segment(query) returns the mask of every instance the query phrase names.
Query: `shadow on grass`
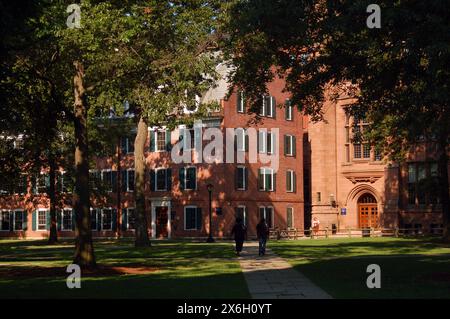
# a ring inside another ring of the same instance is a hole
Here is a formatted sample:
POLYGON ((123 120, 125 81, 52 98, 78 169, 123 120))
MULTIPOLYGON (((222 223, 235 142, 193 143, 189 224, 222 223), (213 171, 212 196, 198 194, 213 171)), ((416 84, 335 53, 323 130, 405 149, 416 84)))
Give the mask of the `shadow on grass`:
POLYGON ((368 298, 372 299, 379 298, 450 298, 450 256, 409 256, 390 258, 381 258, 377 256, 368 256, 364 258, 356 258, 352 257, 326 260, 318 260, 305 263, 294 264, 294 268, 305 275, 335 298, 355 298, 359 299, 368 298), (368 277, 367 268, 371 264, 378 264, 381 269, 381 289, 368 289, 366 282, 368 277))
POLYGON ((7 298, 124 298, 248 298, 249 293, 238 263, 233 257, 232 245, 228 243, 218 243, 214 244, 181 242, 156 242, 150 247, 135 249, 131 243, 115 242, 96 242, 95 247, 97 262, 102 267, 106 267, 111 272, 99 273, 94 276, 82 276, 82 289, 67 289, 65 266, 70 263, 73 252, 73 243, 69 242, 60 243, 55 246, 49 246, 43 241, 11 242, 0 242, 0 263, 3 269, 0 273, 0 298, 7 298), (124 274, 122 267, 151 269, 152 273, 142 273, 124 274))

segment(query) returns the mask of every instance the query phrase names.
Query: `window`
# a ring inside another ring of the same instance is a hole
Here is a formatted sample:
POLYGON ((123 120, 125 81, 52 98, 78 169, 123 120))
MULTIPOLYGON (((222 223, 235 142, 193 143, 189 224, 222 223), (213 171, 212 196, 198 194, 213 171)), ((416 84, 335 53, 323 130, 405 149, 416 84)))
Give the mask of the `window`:
POLYGON ((156 151, 165 151, 166 149, 166 132, 164 131, 157 131, 156 134, 156 151))
POLYGON ((104 209, 103 208, 101 218, 102 216, 102 230, 112 230, 112 210, 110 209, 104 209))
POLYGON ((117 191, 117 171, 108 170, 104 170, 103 172, 102 170, 102 181, 106 191, 110 192, 117 191))
POLYGON ((259 175, 258 181, 259 179, 259 190, 262 191, 274 191, 275 189, 275 175, 276 175, 273 170, 274 169, 266 168, 261 168, 260 167, 258 177, 259 175))
POLYGON ((285 106, 285 120, 290 121, 294 120, 293 119, 293 106, 291 105, 291 101, 288 99, 286 99, 285 106))
POLYGON ((368 159, 370 159, 371 146, 369 144, 365 143, 363 145, 363 158, 368 159))
POLYGON ((10 211, 2 211, 0 212, 1 230, 4 231, 9 231, 11 228, 11 221, 10 217, 11 217, 10 211))
POLYGON ((286 191, 289 192, 295 192, 296 190, 296 175, 294 171, 292 170, 287 170, 286 173, 286 191))
POLYGON ((295 136, 289 135, 285 135, 284 137, 285 145, 284 150, 285 156, 296 156, 296 140, 295 136))
POLYGON ((181 168, 180 171, 180 183, 181 189, 188 190, 195 190, 197 185, 196 182, 196 175, 197 175, 195 167, 189 167, 185 168, 181 168))
POLYGON ((261 153, 266 153, 267 151, 267 131, 265 130, 259 130, 258 133, 258 152, 261 153))
POLYGON ((269 132, 267 134, 267 154, 273 154, 274 152, 274 145, 275 141, 274 134, 275 133, 269 132))
POLYGON ((244 113, 245 111, 245 103, 244 92, 240 91, 238 91, 237 94, 237 112, 240 113, 244 113))
POLYGON ((90 185, 92 190, 96 190, 98 189, 98 185, 100 185, 101 181, 101 172, 97 170, 90 170, 89 175, 90 175, 89 178, 90 185))
POLYGON ((47 228, 47 211, 43 210, 40 210, 39 212, 38 210, 37 228, 37 230, 46 230, 47 228))
POLYGON ((413 205, 421 205, 440 204, 440 199, 438 189, 439 189, 438 172, 437 162, 419 162, 417 163, 408 163, 408 204, 413 205))
POLYGON ((202 217, 201 208, 194 206, 186 206, 184 210, 185 231, 186 230, 201 230, 202 226, 202 217))
POLYGON ((128 208, 127 211, 127 229, 131 230, 135 229, 135 219, 136 221, 135 214, 135 209, 133 208, 128 208))
POLYGON ((14 230, 17 231, 24 230, 24 223, 26 220, 25 214, 27 214, 22 210, 17 210, 13 212, 14 214, 14 230))
POLYGON ((360 159, 362 157, 361 144, 353 144, 354 152, 354 158, 356 159, 360 159))
POLYGON ((247 183, 248 175, 247 168, 243 166, 240 166, 236 167, 236 189, 239 190, 246 190, 247 188, 247 183))
POLYGON ((135 137, 131 136, 129 137, 121 137, 121 153, 123 154, 127 154, 134 153, 134 143, 135 137))
POLYGON ((17 194, 23 194, 27 193, 27 175, 21 173, 16 182, 18 182, 17 183, 14 188, 14 193, 17 194))
POLYGON ((316 195, 316 200, 319 204, 321 201, 321 192, 317 192, 316 195))
POLYGON ((121 186, 123 186, 121 188, 123 192, 130 192, 134 191, 134 170, 123 170, 121 174, 122 174, 121 186))
POLYGON ((247 213, 246 206, 239 206, 235 208, 235 219, 240 218, 243 222, 246 227, 248 224, 248 218, 247 213))
POLYGON ((263 206, 259 208, 259 215, 260 219, 264 218, 269 228, 273 228, 273 217, 274 219, 273 211, 273 207, 267 206, 269 207, 263 207, 263 206))
POLYGON ((169 130, 154 130, 150 131, 150 152, 154 152, 169 151, 171 150, 171 131, 169 130))
POLYGON ((262 103, 260 110, 260 115, 263 116, 271 117, 275 117, 276 109, 276 102, 275 97, 271 96, 263 96, 262 103))
MULTIPOLYGON (((150 185, 151 191, 166 191, 171 189, 172 181, 172 176, 171 169, 159 168, 155 169, 157 170, 150 170, 150 185)), ((181 180, 181 170, 180 172, 180 182, 181 180)), ((185 180, 182 181, 185 182, 185 180)))
POLYGON ((246 151, 248 146, 247 135, 246 130, 242 128, 237 128, 235 129, 236 143, 236 150, 241 151, 246 151))
MULTIPOLYGON (((365 128, 368 124, 365 118, 365 115, 363 114, 353 117, 353 121, 352 126, 353 127, 352 136, 350 134, 350 116, 348 113, 346 116, 346 146, 346 152, 350 153, 348 149, 350 144, 353 143, 353 159, 360 160, 358 159, 370 160, 372 156, 372 146, 368 143, 364 142, 364 138, 363 133, 365 128)), ((373 161, 380 161, 381 159, 379 152, 373 151, 373 161)), ((350 160, 349 155, 346 155, 348 163, 350 160)))
POLYGON ((261 153, 273 154, 276 146, 275 144, 276 142, 276 138, 275 133, 271 132, 269 132, 265 129, 263 130, 259 130, 258 133, 258 152, 261 153))
POLYGON ((71 230, 72 230, 72 210, 70 209, 64 209, 62 212, 62 227, 61 229, 66 231, 71 230))
POLYGON ((179 140, 184 142, 183 143, 183 150, 191 150, 195 149, 195 141, 196 133, 194 128, 180 128, 179 131, 179 140))
POLYGON ((294 224, 293 217, 294 219, 293 211, 293 207, 287 207, 287 214, 286 218, 287 222, 287 227, 288 229, 292 229, 294 228, 294 224))
POLYGON ((44 173, 40 173, 42 174, 38 174, 38 175, 36 178, 35 190, 36 194, 42 194, 46 193, 50 183, 49 182, 49 175, 44 173))
POLYGON ((167 190, 167 170, 165 169, 158 169, 157 168, 155 176, 156 180, 155 186, 156 184, 156 190, 159 191, 163 191, 167 190))
POLYGON ((91 223, 91 230, 95 231, 98 230, 97 212, 97 209, 92 209, 92 207, 90 211, 91 223))

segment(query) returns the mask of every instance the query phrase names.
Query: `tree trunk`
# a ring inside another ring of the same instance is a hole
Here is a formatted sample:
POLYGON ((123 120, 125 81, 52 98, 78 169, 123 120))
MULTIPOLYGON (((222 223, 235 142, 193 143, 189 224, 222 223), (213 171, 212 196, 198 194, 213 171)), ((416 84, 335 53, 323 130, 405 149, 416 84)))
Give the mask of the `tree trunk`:
POLYGON ((141 116, 138 124, 134 147, 135 151, 135 212, 136 216, 135 235, 135 247, 145 247, 150 246, 150 242, 148 234, 148 229, 145 208, 145 161, 144 150, 148 132, 148 127, 143 117, 141 116))
POLYGON ((449 193, 448 170, 448 160, 446 138, 442 138, 439 144, 440 154, 438 162, 439 170, 439 184, 442 209, 443 219, 443 226, 444 230, 443 235, 446 240, 450 240, 450 202, 449 193))
POLYGON ((56 172, 56 165, 54 157, 51 153, 49 156, 49 187, 50 209, 50 232, 48 242, 50 244, 55 244, 57 241, 57 235, 56 200, 55 188, 56 172))
POLYGON ((96 264, 92 239, 90 215, 89 171, 88 160, 87 112, 87 103, 85 94, 84 79, 84 70, 83 65, 79 62, 74 62, 76 73, 74 77, 74 93, 75 101, 74 105, 75 147, 75 187, 73 199, 73 205, 76 216, 76 228, 75 232, 76 240, 74 263, 79 265, 82 268, 95 268, 96 264))

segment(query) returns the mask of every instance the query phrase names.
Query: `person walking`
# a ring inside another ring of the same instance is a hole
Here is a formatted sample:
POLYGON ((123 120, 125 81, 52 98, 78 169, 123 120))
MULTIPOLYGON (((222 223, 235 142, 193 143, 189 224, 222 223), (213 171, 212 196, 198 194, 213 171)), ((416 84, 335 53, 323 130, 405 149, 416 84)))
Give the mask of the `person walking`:
POLYGON ((265 255, 266 246, 267 240, 269 236, 269 228, 264 218, 262 218, 259 223, 258 223, 256 228, 258 241, 259 241, 259 256, 261 256, 265 255))
POLYGON ((243 223, 242 219, 240 218, 236 218, 236 222, 231 232, 232 236, 234 234, 235 246, 237 257, 238 255, 239 257, 243 247, 243 244, 247 234, 247 228, 243 223))

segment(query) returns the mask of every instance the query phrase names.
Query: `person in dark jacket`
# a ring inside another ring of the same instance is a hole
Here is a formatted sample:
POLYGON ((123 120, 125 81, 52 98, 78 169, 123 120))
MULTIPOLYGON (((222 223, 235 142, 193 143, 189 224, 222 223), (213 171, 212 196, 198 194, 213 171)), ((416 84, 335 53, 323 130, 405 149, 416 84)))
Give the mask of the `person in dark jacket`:
POLYGON ((236 218, 236 223, 232 229, 231 234, 234 235, 236 253, 239 257, 242 250, 244 241, 246 237, 247 229, 243 222, 241 218, 236 218))
POLYGON ((261 256, 265 255, 266 245, 269 234, 269 228, 264 218, 262 218, 259 223, 258 223, 256 228, 257 232, 257 237, 259 241, 259 256, 261 256))

